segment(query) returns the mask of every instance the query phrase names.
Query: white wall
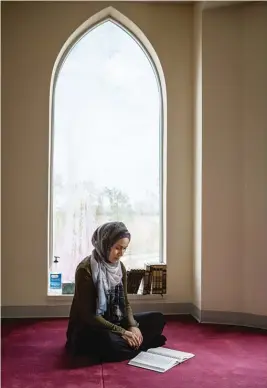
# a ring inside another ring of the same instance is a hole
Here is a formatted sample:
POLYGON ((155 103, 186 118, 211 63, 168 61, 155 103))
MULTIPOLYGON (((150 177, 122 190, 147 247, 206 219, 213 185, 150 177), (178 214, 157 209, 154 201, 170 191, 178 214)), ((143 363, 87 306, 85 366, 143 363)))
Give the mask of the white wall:
MULTIPOLYGON (((48 301, 46 296, 47 288, 47 253, 48 177, 49 102, 50 79, 54 63, 61 48, 73 31, 92 15, 112 3, 94 2, 4 2, 2 6, 2 137, 3 156, 2 163, 3 190, 2 195, 3 212, 2 217, 3 232, 2 237, 2 302, 3 306, 47 305, 48 301)), ((167 259, 169 268, 168 283, 168 300, 178 302, 190 302, 192 283, 191 275, 192 269, 192 118, 192 27, 193 5, 152 4, 144 3, 118 3, 114 6, 135 23, 144 33, 154 47, 161 61, 167 84, 168 124, 167 147, 167 259)))
POLYGON ((203 16, 203 166, 202 251, 202 309, 209 310, 238 311, 261 314, 267 314, 267 295, 265 283, 267 272, 267 249, 264 240, 267 234, 267 154, 266 150, 267 122, 266 110, 267 92, 266 76, 267 62, 267 9, 266 4, 249 5, 205 10, 203 16))

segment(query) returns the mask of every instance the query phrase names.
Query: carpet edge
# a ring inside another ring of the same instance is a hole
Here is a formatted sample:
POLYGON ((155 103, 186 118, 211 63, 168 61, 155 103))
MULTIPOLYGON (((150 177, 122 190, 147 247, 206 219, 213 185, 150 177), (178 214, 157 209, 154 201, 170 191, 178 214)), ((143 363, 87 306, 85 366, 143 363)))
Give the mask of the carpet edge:
MULTIPOLYGON (((207 323, 231 325, 251 327, 259 328, 267 330, 267 316, 245 313, 224 311, 202 310, 200 309, 192 303, 173 303, 159 302, 157 303, 134 303, 132 306, 134 313, 145 311, 160 311, 166 315, 178 315, 180 314, 193 316, 199 323, 207 323)), ((69 315, 70 305, 52 305, 36 306, 32 306, 1 306, 1 315, 2 319, 29 318, 67 318, 69 315)))

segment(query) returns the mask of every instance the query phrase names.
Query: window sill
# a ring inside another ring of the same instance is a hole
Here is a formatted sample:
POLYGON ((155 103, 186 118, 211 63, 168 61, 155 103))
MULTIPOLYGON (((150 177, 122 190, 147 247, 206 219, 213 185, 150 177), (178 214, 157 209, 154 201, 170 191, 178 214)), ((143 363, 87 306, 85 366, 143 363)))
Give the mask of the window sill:
POLYGON ((159 294, 151 294, 147 295, 137 294, 128 294, 128 299, 131 301, 148 301, 150 302, 155 300, 156 301, 162 300, 166 300, 166 294, 163 295, 163 296, 159 294))
MULTIPOLYGON (((154 301, 166 301, 167 297, 166 293, 162 296, 159 294, 142 295, 136 294, 128 294, 128 297, 129 301, 134 302, 138 301, 139 302, 145 302, 143 303, 154 301)), ((63 295, 58 295, 48 294, 46 299, 50 302, 59 302, 59 301, 64 304, 67 303, 72 302, 73 296, 74 295, 67 295, 69 294, 63 295)))

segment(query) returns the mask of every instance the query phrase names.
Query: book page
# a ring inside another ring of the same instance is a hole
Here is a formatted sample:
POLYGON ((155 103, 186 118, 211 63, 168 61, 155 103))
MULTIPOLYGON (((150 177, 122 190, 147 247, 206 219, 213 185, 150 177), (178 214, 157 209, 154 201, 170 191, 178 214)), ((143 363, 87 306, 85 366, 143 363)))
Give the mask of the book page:
POLYGON ((146 352, 140 352, 136 357, 129 361, 129 365, 137 366, 142 368, 151 369, 160 372, 164 372, 177 364, 177 362, 175 359, 162 356, 146 352))
POLYGON ((179 362, 182 362, 191 358, 194 357, 194 354, 166 348, 162 347, 157 347, 159 348, 152 348, 147 351, 148 353, 160 355, 167 357, 169 357, 175 359, 179 362))

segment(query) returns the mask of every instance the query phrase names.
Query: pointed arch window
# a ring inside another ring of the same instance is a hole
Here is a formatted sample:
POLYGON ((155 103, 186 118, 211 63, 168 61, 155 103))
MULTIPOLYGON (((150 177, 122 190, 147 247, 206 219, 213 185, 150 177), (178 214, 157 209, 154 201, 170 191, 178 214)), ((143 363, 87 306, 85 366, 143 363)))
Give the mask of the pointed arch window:
POLYGON ((163 261, 162 236, 163 231, 162 164, 163 115, 161 87, 157 70, 147 51, 134 35, 113 19, 108 18, 88 30, 68 49, 57 67, 53 85, 51 131, 52 145, 51 149, 50 206, 50 250, 49 257, 50 265, 54 256, 58 256, 64 281, 73 281, 76 266, 80 260, 91 252, 91 236, 96 227, 102 223, 111 220, 124 221, 132 235, 132 240, 124 259, 127 268, 144 268, 144 263, 163 261))

